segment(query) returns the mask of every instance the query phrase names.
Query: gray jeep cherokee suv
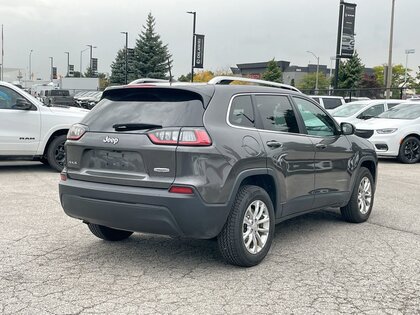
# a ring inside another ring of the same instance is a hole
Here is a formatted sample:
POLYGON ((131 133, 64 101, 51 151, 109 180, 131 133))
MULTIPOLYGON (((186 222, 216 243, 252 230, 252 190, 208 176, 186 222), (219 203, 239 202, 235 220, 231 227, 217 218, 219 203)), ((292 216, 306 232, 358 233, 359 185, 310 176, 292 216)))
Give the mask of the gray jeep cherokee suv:
POLYGON ((103 94, 103 98, 81 122, 73 126, 68 133, 66 165, 59 186, 60 200, 65 212, 72 217, 83 220, 95 236, 108 241, 126 240, 134 231, 190 238, 209 239, 217 237, 221 253, 228 263, 243 266, 252 266, 261 262, 268 252, 274 236, 275 224, 298 215, 329 207, 340 207, 344 219, 350 222, 365 222, 372 211, 375 189, 377 158, 373 146, 366 140, 353 135, 354 126, 344 123, 339 127, 328 113, 308 97, 291 89, 246 85, 206 84, 149 85, 145 84, 109 88, 103 94))

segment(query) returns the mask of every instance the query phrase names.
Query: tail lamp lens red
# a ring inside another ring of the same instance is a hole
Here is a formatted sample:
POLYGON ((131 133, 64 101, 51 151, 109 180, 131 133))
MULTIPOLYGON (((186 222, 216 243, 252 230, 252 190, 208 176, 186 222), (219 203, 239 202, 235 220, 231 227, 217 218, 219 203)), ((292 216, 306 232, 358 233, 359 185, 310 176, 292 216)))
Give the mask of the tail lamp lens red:
POLYGON ((199 128, 182 128, 181 131, 178 129, 161 129, 152 131, 148 133, 149 139, 155 144, 173 145, 188 146, 211 146, 212 142, 208 134, 205 129, 199 128))
POLYGON ((67 137, 68 140, 79 140, 88 130, 87 126, 80 124, 75 124, 73 125, 72 125, 68 132, 67 137))

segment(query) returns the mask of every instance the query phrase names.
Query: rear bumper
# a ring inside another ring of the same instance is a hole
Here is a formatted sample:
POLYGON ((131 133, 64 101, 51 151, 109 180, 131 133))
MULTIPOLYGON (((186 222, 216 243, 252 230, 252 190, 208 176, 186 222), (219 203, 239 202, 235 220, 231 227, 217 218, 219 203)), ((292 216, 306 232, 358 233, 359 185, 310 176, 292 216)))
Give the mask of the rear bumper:
POLYGON ((87 222, 123 230, 203 239, 215 237, 219 234, 228 216, 229 210, 228 205, 214 204, 205 204, 196 191, 193 195, 185 195, 170 193, 165 189, 131 187, 89 182, 70 179, 60 182, 59 187, 60 200, 65 213, 70 216, 87 222))

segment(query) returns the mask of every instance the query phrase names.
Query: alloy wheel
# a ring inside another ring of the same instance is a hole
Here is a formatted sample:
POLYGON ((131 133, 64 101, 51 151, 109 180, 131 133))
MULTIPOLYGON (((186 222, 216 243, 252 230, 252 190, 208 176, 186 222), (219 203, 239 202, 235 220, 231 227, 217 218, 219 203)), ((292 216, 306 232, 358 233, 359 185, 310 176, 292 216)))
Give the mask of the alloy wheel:
POLYGON ((358 191, 358 203, 359 211, 363 214, 365 214, 369 212, 371 206, 372 200, 372 186, 369 178, 367 177, 363 177, 360 183, 358 191))
POLYGON ((270 231, 270 221, 269 212, 267 206, 263 201, 259 200, 255 200, 250 204, 245 212, 243 223, 243 240, 246 250, 252 254, 258 254, 264 247, 267 242, 270 231))

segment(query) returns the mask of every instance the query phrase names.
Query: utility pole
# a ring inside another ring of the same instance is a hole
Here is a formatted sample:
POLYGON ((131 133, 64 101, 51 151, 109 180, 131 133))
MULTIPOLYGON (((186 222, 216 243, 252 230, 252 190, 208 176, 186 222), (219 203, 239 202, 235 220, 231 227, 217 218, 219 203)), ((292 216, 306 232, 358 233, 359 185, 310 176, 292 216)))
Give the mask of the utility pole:
POLYGON ((392 60, 393 40, 394 19, 395 5, 395 0, 392 0, 391 20, 390 31, 389 51, 388 62, 387 80, 386 91, 386 99, 390 99, 390 92, 392 80, 392 60))
POLYGON ((408 77, 408 56, 409 54, 413 54, 415 53, 415 49, 407 49, 405 50, 406 58, 405 72, 404 77, 404 86, 406 85, 408 77))
POLYGON ((29 55, 29 81, 33 80, 32 79, 32 75, 31 60, 31 56, 33 51, 31 48, 29 55))
POLYGON ((125 34, 125 83, 127 86, 128 82, 128 32, 121 32, 121 34, 125 34))
POLYGON ((319 56, 315 55, 313 52, 309 51, 306 52, 309 53, 313 55, 317 60, 316 77, 315 94, 318 94, 318 90, 319 76, 319 56))
POLYGON ((69 77, 69 52, 65 52, 66 55, 67 53, 67 75, 65 76, 69 77))
POLYGON ((191 82, 193 82, 194 78, 194 57, 195 43, 195 39, 196 21, 196 12, 194 11, 189 11, 186 13, 194 15, 193 16, 193 32, 192 49, 192 55, 191 72, 191 82))
POLYGON ((97 48, 96 46, 90 45, 86 45, 89 47, 90 51, 90 60, 89 67, 91 74, 93 73, 92 66, 92 58, 93 48, 97 48))
POLYGON ((90 48, 85 48, 87 49, 81 50, 80 55, 80 77, 82 77, 82 56, 83 52, 84 52, 90 48))
POLYGON ((1 48, 1 69, 0 78, 3 82, 4 78, 4 30, 3 25, 2 23, 1 30, 2 45, 1 48))
POLYGON ((51 72, 50 77, 51 82, 53 82, 53 57, 49 57, 51 63, 50 67, 51 69, 50 68, 51 72))

